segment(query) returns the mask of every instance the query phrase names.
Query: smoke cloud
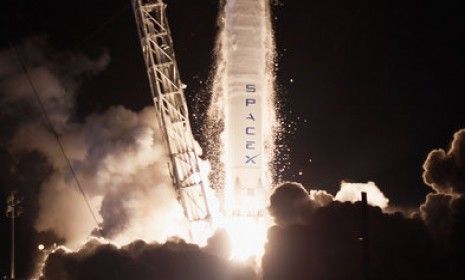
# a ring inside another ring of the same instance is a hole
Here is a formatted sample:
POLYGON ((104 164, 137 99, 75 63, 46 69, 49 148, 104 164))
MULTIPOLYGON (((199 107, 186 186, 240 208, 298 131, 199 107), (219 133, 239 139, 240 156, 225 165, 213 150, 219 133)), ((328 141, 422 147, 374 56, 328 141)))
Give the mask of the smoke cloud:
POLYGON ((317 207, 322 207, 326 206, 334 200, 334 199, 333 195, 330 194, 324 190, 310 190, 309 194, 310 196, 310 198, 317 207))
POLYGON ((169 241, 162 245, 154 243, 150 244, 138 240, 120 248, 110 244, 101 244, 95 241, 89 242, 81 249, 75 252, 67 252, 63 250, 58 250, 50 255, 44 268, 43 275, 40 279, 57 280, 128 279, 140 280, 157 279, 197 279, 202 280, 206 279, 219 280, 247 280, 258 279, 254 271, 242 265, 232 263, 205 252, 196 245, 186 243, 181 240, 169 241))
POLYGON ((383 210, 387 208, 389 200, 376 185, 374 182, 362 183, 351 183, 342 181, 340 188, 335 196, 323 190, 313 190, 307 191, 302 184, 295 182, 285 182, 276 187, 270 198, 270 202, 269 211, 278 225, 285 226, 302 223, 314 209, 321 207, 325 207, 329 205, 334 201, 347 202, 355 203, 361 201, 361 192, 367 192, 368 204, 374 206, 379 207, 383 210))
POLYGON ((463 253, 465 249, 465 243, 462 238, 465 234, 465 135, 465 129, 461 129, 454 134, 452 142, 447 152, 442 149, 437 149, 430 152, 423 166, 423 181, 434 191, 428 194, 425 201, 420 208, 420 213, 427 226, 437 239, 441 241, 445 248, 451 255, 455 256, 452 260, 457 263, 457 267, 462 267, 458 263, 465 260, 465 256, 463 253))
MULTIPOLYGON (((79 52, 65 51, 58 52, 49 45, 44 37, 33 37, 23 41, 16 49, 26 64, 34 85, 40 93, 43 104, 56 130, 61 131, 65 126, 74 109, 75 92, 83 81, 97 74, 107 67, 110 59, 106 51, 95 59, 90 58, 79 52)), ((37 120, 40 112, 27 76, 22 67, 17 53, 11 49, 2 49, 0 53, 0 87, 2 110, 4 116, 14 116, 22 122, 37 120)))
MULTIPOLYGON (((136 113, 120 106, 110 108, 101 114, 88 115, 83 122, 73 121, 76 92, 82 82, 103 70, 110 60, 107 52, 94 59, 80 53, 55 51, 43 38, 31 38, 18 47, 25 59, 32 80, 68 156, 96 215, 104 236, 114 241, 124 243, 140 238, 149 241, 164 241, 168 236, 185 234, 184 219, 172 188, 166 166, 166 159, 153 109, 149 107, 136 113)), ((34 152, 41 154, 53 170, 40 187, 38 216, 34 224, 37 231, 52 231, 71 248, 76 248, 86 240, 97 227, 78 189, 52 132, 43 122, 31 86, 15 55, 10 50, 2 50, 0 54, 0 84, 2 103, 5 108, 6 115, 17 118, 8 146, 11 153, 19 156, 34 152)))
POLYGON ((270 197, 270 205, 268 210, 274 218, 276 224, 285 226, 288 225, 300 223, 306 210, 307 210, 311 207, 309 194, 301 184, 293 182, 287 182, 279 185, 274 191, 270 197))
POLYGON ((433 189, 436 193, 455 194, 459 194, 461 195, 465 193, 465 129, 457 131, 454 135, 453 140, 449 149, 447 152, 442 149, 437 149, 430 152, 423 166, 424 171, 423 176, 424 182, 433 189))
POLYGON ((464 163, 465 153, 465 129, 456 132, 449 151, 439 149, 431 152, 425 162, 423 177, 425 182, 432 190, 419 210, 420 214, 408 217, 398 212, 386 213, 389 201, 374 183, 358 184, 342 182, 341 188, 334 198, 326 192, 313 190, 308 193, 299 183, 286 183, 276 188, 272 196, 270 212, 277 224, 268 231, 268 238, 262 263, 264 279, 362 279, 368 265, 369 276, 373 279, 461 279, 465 272, 463 268, 465 245, 465 199, 463 198, 465 181, 464 163), (360 238, 362 230, 362 210, 360 202, 360 191, 368 192, 368 231, 367 241, 369 264, 364 263, 362 242, 360 238))
MULTIPOLYGON (((268 239, 265 249, 265 254, 262 260, 263 279, 363 279, 364 268, 362 243, 360 238, 362 230, 362 213, 360 201, 355 203, 334 201, 325 206, 313 208, 300 216, 298 224, 279 224, 268 231, 268 239)), ((409 219, 398 213, 394 214, 383 213, 379 207, 368 206, 368 220, 370 271, 370 279, 441 279, 441 264, 436 257, 433 243, 424 225, 420 219, 409 219)), ((292 208, 295 201, 289 201, 287 207, 292 208)))
POLYGON ((377 206, 384 209, 388 206, 389 200, 373 182, 363 183, 349 183, 342 180, 340 188, 334 199, 343 202, 355 202, 361 200, 361 192, 366 192, 367 196, 368 204, 373 206, 377 206))
MULTIPOLYGON (((268 238, 262 263, 263 279, 362 279, 367 270, 371 279, 459 279, 464 275, 463 267, 465 243, 463 239, 465 232, 465 200, 456 194, 460 188, 440 188, 449 192, 428 194, 426 201, 420 208, 421 216, 415 215, 408 217, 402 213, 391 211, 387 212, 388 200, 373 182, 363 184, 341 182, 341 188, 335 197, 322 190, 312 190, 308 191, 299 183, 288 182, 278 186, 271 197, 270 212, 277 224, 268 230, 268 238), (360 192, 367 191, 369 201, 367 227, 368 238, 366 240, 368 263, 364 261, 364 246, 361 237, 363 221, 360 192)), ((460 184, 457 173, 450 168, 452 174, 442 173, 441 180, 460 184)), ((457 133, 452 144, 456 151, 464 151, 456 144, 463 134, 457 133)), ((450 156, 461 157, 449 151, 450 156)), ((433 166, 428 163, 430 156, 424 166, 433 166)), ((424 172, 434 172, 428 169, 424 172)))

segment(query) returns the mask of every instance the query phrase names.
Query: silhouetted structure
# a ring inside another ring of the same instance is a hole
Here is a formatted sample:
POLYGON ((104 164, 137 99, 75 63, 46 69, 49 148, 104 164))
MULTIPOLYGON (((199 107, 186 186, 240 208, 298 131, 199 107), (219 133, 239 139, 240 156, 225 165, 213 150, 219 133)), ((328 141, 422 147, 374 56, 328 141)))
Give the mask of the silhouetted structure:
POLYGON ((6 215, 9 218, 11 218, 11 262, 10 275, 10 279, 15 279, 15 218, 19 217, 22 213, 22 209, 19 205, 23 201, 17 197, 16 192, 12 191, 7 198, 7 202, 6 215))
POLYGON ((367 193, 365 192, 361 192, 361 202, 362 218, 361 237, 360 237, 362 244, 362 262, 364 279, 368 280, 370 277, 369 251, 369 247, 368 226, 368 214, 367 193))

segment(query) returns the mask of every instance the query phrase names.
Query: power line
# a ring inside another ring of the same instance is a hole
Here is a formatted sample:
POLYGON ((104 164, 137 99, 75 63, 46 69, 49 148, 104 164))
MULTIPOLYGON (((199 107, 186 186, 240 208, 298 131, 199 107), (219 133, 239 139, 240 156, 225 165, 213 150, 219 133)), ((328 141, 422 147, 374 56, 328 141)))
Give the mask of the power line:
POLYGON ((45 120, 46 124, 54 136, 56 140, 62 154, 67 164, 78 189, 81 194, 92 217, 101 236, 103 237, 103 234, 100 228, 97 217, 90 203, 87 195, 84 190, 68 156, 60 139, 60 136, 55 129, 51 120, 46 110, 42 100, 36 87, 28 70, 25 62, 20 52, 17 47, 12 44, 11 43, 11 47, 18 58, 22 68, 25 73, 32 90, 34 94, 36 100, 39 105, 40 109, 45 120))
MULTIPOLYGON (((30 74, 25 61, 19 49, 14 44, 10 44, 11 48, 17 56, 21 66, 26 75, 31 88, 35 96, 35 98, 39 106, 46 123, 46 125, 54 136, 62 154, 71 173, 78 189, 82 196, 96 226, 97 230, 103 238, 103 233, 100 228, 96 214, 91 205, 88 197, 84 190, 80 181, 76 173, 60 139, 60 136, 55 129, 51 120, 46 110, 42 100, 30 74)), ((98 34, 104 30, 106 26, 126 12, 130 6, 126 5, 117 10, 91 33, 75 45, 80 47, 92 39, 98 34)))
MULTIPOLYGON (((13 51, 16 55, 24 72, 25 73, 36 100, 39 106, 46 123, 46 125, 54 136, 61 152, 72 175, 78 189, 82 196, 96 226, 97 230, 103 238, 103 233, 100 227, 96 214, 91 205, 88 197, 84 190, 80 181, 76 173, 60 139, 60 136, 55 129, 51 120, 46 110, 41 98, 26 65, 26 63, 19 49, 15 45, 11 43, 10 46, 13 51)), ((80 47, 92 39, 98 34, 104 30, 106 26, 127 11, 130 6, 126 5, 117 10, 91 33, 75 45, 80 47)), ((12 23, 13 19, 11 19, 12 23)))

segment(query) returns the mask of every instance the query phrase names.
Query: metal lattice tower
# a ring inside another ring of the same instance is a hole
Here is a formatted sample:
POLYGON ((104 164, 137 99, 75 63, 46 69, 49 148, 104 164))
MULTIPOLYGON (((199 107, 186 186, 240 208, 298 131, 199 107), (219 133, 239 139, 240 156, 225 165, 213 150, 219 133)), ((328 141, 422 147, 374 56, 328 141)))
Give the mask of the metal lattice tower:
POLYGON ((191 221, 206 219, 210 217, 210 212, 206 195, 206 187, 200 175, 199 161, 189 119, 188 110, 183 91, 185 86, 181 82, 173 47, 172 39, 165 11, 167 5, 161 0, 132 0, 140 40, 158 120, 170 158, 169 164, 170 174, 179 199, 184 209, 185 216, 191 221))

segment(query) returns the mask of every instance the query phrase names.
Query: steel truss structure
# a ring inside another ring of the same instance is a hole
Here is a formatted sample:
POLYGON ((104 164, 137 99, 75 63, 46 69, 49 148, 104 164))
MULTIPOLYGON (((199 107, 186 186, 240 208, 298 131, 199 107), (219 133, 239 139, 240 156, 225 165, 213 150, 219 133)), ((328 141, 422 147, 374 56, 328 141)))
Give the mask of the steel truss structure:
POLYGON ((132 0, 140 41, 144 58, 157 117, 169 155, 169 168, 171 177, 179 199, 184 209, 184 213, 188 220, 193 221, 208 219, 210 214, 205 185, 200 174, 199 161, 189 119, 188 110, 183 91, 185 87, 181 82, 174 51, 172 39, 165 11, 167 5, 161 0, 132 0))

